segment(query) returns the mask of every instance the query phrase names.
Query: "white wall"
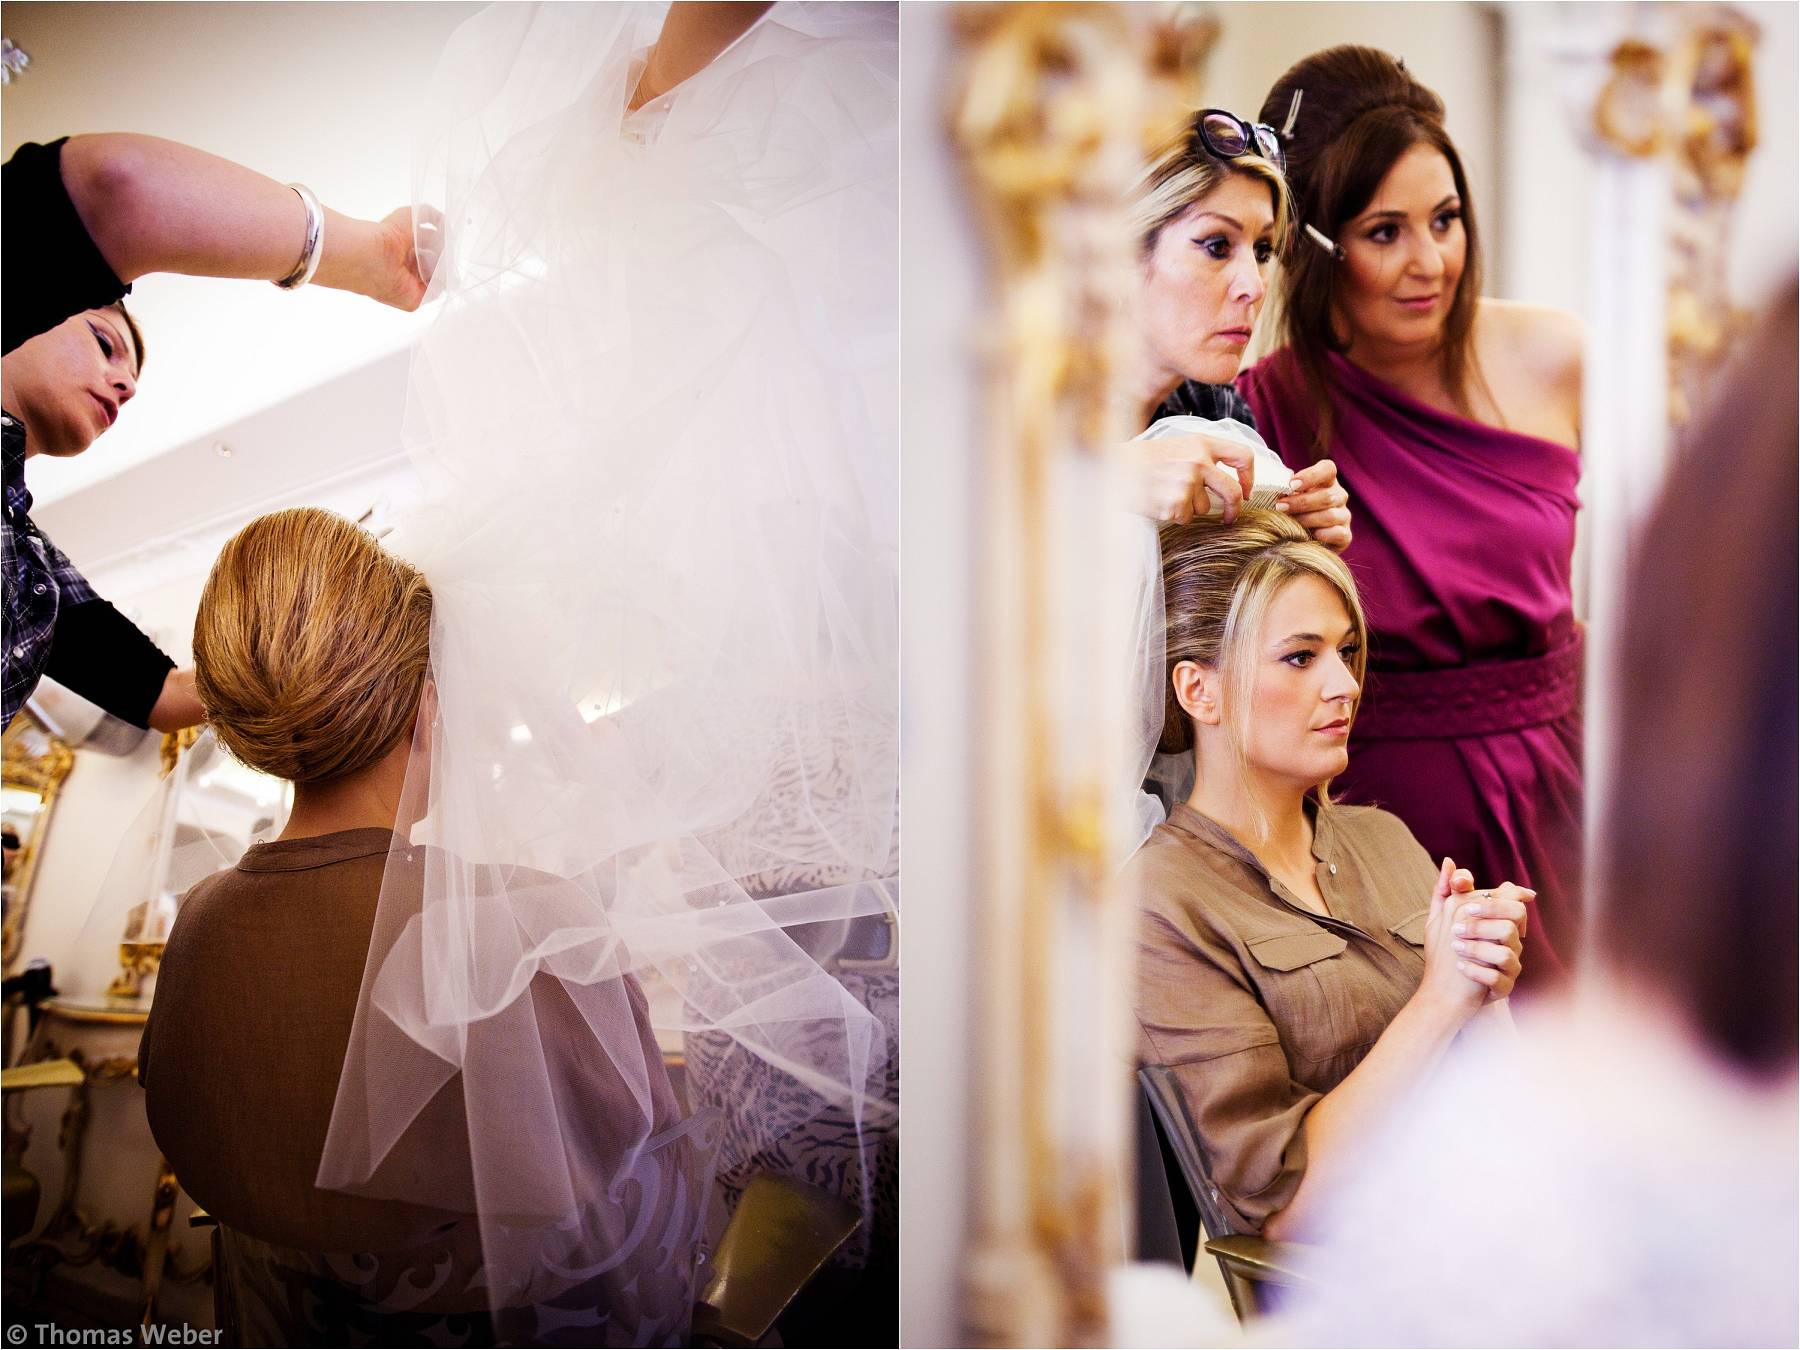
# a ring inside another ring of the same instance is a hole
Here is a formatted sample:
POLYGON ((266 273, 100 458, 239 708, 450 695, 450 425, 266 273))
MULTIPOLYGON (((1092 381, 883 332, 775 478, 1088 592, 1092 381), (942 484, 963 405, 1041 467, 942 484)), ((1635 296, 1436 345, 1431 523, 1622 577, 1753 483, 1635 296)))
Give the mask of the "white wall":
POLYGON ((918 6, 903 10, 902 41, 902 484, 902 775, 905 987, 902 1000, 901 1332, 905 1346, 955 1345, 973 1126, 971 1033, 978 962, 970 941, 976 900, 970 784, 978 778, 979 729, 974 720, 974 578, 978 569, 977 340, 972 325, 979 311, 983 278, 960 200, 961 183, 943 137, 943 113, 949 93, 950 8, 918 6))
MULTIPOLYGON (((1568 110, 1547 53, 1562 19, 1558 5, 1522 3, 1498 7, 1503 20, 1502 113, 1499 141, 1507 149, 1502 166, 1495 293, 1581 311, 1587 300, 1589 163, 1578 147, 1574 115, 1568 110)), ((1750 158, 1726 253, 1728 281, 1735 304, 1754 309, 1796 270, 1797 184, 1800 180, 1800 112, 1795 97, 1800 68, 1800 6, 1790 3, 1746 3, 1733 6, 1762 28, 1754 67, 1761 143, 1750 158)))

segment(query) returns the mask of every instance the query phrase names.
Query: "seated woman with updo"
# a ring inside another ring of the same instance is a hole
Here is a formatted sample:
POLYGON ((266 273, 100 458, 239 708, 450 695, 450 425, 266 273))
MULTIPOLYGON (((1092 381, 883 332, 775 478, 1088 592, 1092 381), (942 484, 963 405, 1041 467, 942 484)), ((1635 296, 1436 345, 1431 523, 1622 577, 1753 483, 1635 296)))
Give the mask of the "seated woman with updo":
POLYGON ((1447 858, 1436 866, 1398 818, 1380 809, 1333 805, 1328 788, 1347 763, 1346 746, 1365 671, 1367 626, 1352 577, 1340 558, 1285 514, 1247 509, 1232 526, 1206 520, 1164 527, 1160 535, 1167 624, 1163 752, 1193 754, 1196 786, 1134 856, 1126 872, 1141 898, 1136 1003, 1141 1063, 1172 1068, 1222 1200, 1237 1232, 1287 1238, 1301 1234, 1333 1176, 1353 1167, 1359 1142, 1477 1016, 1500 1017, 1516 978, 1529 893, 1509 884, 1483 892, 1447 858))
MULTIPOLYGON (((244 1344, 362 1343, 490 1342, 513 1334, 490 1310, 467 1120, 482 1104, 464 1099, 462 1077, 407 1040, 385 1050, 382 1075, 436 1073, 447 1080, 355 1195, 316 1185, 372 942, 393 945, 395 921, 417 907, 434 849, 406 847, 402 802, 420 702, 435 697, 427 678, 433 595, 423 576, 350 522, 314 508, 265 515, 226 544, 202 594, 195 630, 196 688, 217 737, 244 764, 294 783, 293 811, 277 840, 253 845, 234 866, 199 883, 184 897, 164 955, 139 1061, 152 1133, 188 1192, 220 1222, 221 1264, 244 1344), (423 1174, 441 1209, 373 1198, 418 1192, 423 1174)), ((568 1049, 551 1067, 556 1088, 588 1106, 587 1137, 565 1142, 570 1157, 605 1158, 613 1123, 651 1113, 658 1131, 681 1118, 635 979, 620 976, 618 1041, 631 1041, 649 1068, 649 1103, 628 1100, 606 1057, 578 1052, 594 1038, 560 983, 540 974, 519 1001, 546 1031, 546 1050, 568 1049)), ((588 1279, 562 1282, 554 1322, 586 1344, 661 1343, 686 1335, 695 1250, 675 1240, 588 1279)), ((667 1213, 657 1233, 683 1232, 680 1215, 667 1213)))

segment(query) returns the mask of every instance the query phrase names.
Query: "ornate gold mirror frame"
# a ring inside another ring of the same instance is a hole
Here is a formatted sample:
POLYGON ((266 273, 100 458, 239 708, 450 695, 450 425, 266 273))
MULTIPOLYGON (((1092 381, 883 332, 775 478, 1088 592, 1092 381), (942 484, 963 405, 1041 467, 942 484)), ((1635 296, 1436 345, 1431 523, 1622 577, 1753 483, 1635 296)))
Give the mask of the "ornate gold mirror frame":
POLYGON ((979 826, 977 949, 981 952, 971 1210, 960 1307, 964 1344, 1075 1345, 1107 1343, 1107 1277, 1125 1260, 1123 1179, 1129 1154, 1133 907, 1116 880, 1124 826, 1113 803, 1129 780, 1129 722, 1135 707, 1118 629, 1127 572, 1113 457, 1130 435, 1117 396, 1135 345, 1128 321, 1136 264, 1127 204, 1149 153, 1192 107, 1190 79, 1214 32, 1204 19, 1163 23, 1160 7, 1032 3, 961 6, 955 20, 962 80, 949 127, 987 254, 986 409, 983 443, 979 826))
POLYGON ((0 966, 9 974, 20 952, 36 867, 46 838, 55 801, 74 763, 73 749, 51 733, 25 707, 5 730, 3 739, 4 815, 9 827, 17 829, 21 843, 16 851, 8 848, 4 870, 4 920, 0 935, 0 966))

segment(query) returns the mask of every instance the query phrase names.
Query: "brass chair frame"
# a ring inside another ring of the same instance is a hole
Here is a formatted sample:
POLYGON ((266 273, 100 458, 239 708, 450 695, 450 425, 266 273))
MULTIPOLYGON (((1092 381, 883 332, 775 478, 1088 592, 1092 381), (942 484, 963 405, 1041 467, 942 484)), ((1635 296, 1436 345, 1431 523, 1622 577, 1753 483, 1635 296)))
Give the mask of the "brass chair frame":
POLYGON ((1138 1225, 1140 1258, 1174 1261, 1191 1273, 1204 1236, 1204 1251, 1217 1259, 1234 1310, 1242 1323, 1269 1308, 1265 1286, 1303 1287, 1313 1283, 1303 1270, 1306 1246, 1236 1233, 1211 1175, 1205 1153, 1171 1069, 1166 1066, 1146 1066, 1138 1071, 1138 1225))

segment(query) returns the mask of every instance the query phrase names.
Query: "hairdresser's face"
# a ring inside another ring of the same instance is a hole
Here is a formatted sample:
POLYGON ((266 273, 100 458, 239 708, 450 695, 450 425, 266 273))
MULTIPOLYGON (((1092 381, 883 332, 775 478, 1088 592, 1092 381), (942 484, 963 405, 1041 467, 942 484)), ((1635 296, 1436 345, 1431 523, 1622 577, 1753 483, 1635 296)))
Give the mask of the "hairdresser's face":
POLYGON ((1216 187, 1160 230, 1143 265, 1142 321, 1150 358, 1167 377, 1226 384, 1234 378, 1265 296, 1274 245, 1274 221, 1270 190, 1264 182, 1232 172, 1216 187))
POLYGON ((27 453, 69 456, 82 452, 117 419, 121 409, 136 393, 136 356, 124 319, 116 309, 90 309, 19 345, 0 362, 6 409, 25 423, 27 453))
POLYGON ((1245 755, 1253 771, 1309 789, 1343 771, 1348 763, 1347 745, 1350 717, 1360 690, 1351 665, 1357 653, 1357 642, 1349 613, 1337 592, 1321 578, 1308 575, 1291 580, 1270 602, 1255 647, 1252 709, 1245 745, 1245 755))
POLYGON ((1352 351, 1381 351, 1433 345, 1439 341, 1465 266, 1467 242, 1462 215, 1463 207, 1448 160, 1433 145, 1420 143, 1407 150, 1388 172, 1365 209, 1339 230, 1338 242, 1345 252, 1334 308, 1340 335, 1349 338, 1352 351))

